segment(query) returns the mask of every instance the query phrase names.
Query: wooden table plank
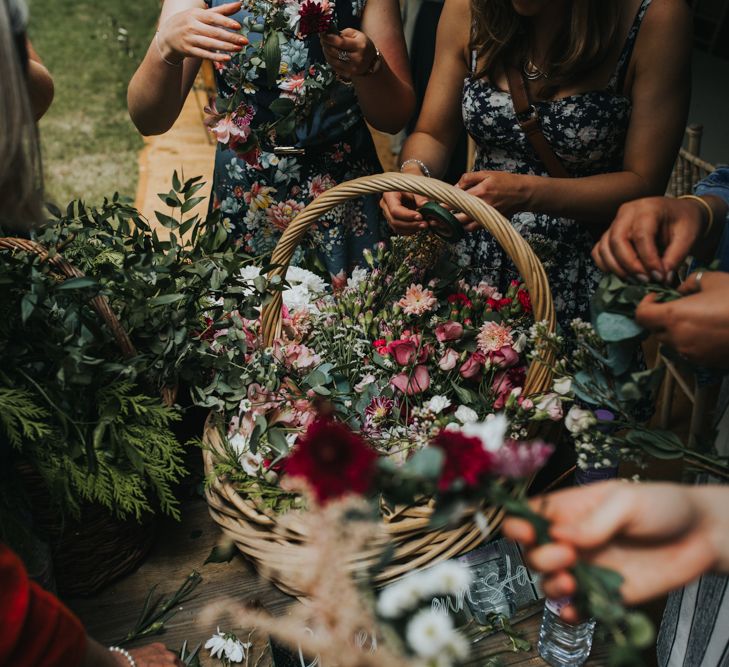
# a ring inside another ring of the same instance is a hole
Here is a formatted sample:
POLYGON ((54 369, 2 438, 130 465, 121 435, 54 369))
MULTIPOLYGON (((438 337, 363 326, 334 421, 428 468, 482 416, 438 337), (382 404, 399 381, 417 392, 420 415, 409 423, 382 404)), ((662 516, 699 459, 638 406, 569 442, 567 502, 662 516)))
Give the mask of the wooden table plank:
MULTIPOLYGON (((137 571, 93 597, 66 601, 85 624, 91 636, 106 644, 113 643, 131 627, 140 612, 149 589, 156 584, 160 593, 167 595, 175 591, 194 568, 202 574, 203 580, 196 590, 195 595, 167 625, 167 630, 161 637, 140 642, 161 641, 176 650, 186 641, 193 647, 209 638, 217 628, 215 619, 204 623, 200 617, 207 606, 228 598, 240 602, 259 602, 273 614, 283 614, 294 601, 258 575, 242 556, 236 556, 230 563, 202 565, 221 536, 220 530, 209 516, 206 503, 201 499, 185 503, 182 522, 162 521, 156 543, 150 556, 137 571)), ((501 655, 501 662, 506 665, 534 666, 547 664, 535 653, 541 616, 541 601, 517 614, 516 626, 532 644, 532 652, 501 655), (517 621, 527 615, 523 622, 517 621)), ((503 635, 497 634, 479 641, 469 666, 483 665, 482 656, 500 648, 504 640, 503 635)), ((588 665, 597 667, 605 664, 604 651, 596 646, 588 665)), ((221 629, 232 629, 229 621, 220 619, 221 629)), ((202 665, 220 664, 209 660, 204 653, 202 665)))

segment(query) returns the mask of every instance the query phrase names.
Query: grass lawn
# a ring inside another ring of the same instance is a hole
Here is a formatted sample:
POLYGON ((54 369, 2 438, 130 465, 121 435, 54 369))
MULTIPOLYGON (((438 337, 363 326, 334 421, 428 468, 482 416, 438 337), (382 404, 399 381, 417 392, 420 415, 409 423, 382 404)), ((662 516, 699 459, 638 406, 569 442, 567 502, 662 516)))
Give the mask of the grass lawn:
POLYGON ((33 44, 54 78, 56 95, 53 105, 40 124, 48 199, 64 205, 73 198, 82 198, 92 204, 117 191, 131 197, 135 195, 138 177, 137 155, 144 144, 127 115, 126 104, 127 85, 154 32, 159 11, 159 0, 30 0, 31 21, 29 33, 33 44))

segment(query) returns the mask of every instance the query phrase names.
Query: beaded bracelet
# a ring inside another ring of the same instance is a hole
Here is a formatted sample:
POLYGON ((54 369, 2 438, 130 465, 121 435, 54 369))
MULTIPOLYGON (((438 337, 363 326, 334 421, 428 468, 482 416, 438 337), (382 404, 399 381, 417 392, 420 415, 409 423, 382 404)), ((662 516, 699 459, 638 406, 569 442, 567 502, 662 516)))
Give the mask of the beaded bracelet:
POLYGON ((133 657, 126 649, 116 646, 111 646, 108 650, 112 653, 119 653, 128 660, 130 667, 138 667, 136 662, 133 657))
POLYGON ((708 238, 714 223, 714 213, 710 204, 701 197, 691 194, 678 197, 678 199, 685 200, 692 200, 697 202, 703 206, 707 213, 707 225, 702 238, 708 238))
POLYGON ((424 162, 416 158, 411 158, 406 160, 402 163, 400 167, 401 173, 406 165, 411 164, 416 164, 420 169, 422 174, 427 177, 431 177, 430 171, 424 162))

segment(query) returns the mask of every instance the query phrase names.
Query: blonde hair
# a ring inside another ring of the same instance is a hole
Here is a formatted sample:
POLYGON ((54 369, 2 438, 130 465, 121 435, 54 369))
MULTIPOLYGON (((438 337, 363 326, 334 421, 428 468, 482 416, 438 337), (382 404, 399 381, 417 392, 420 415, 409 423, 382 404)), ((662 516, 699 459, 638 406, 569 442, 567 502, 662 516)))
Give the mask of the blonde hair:
MULTIPOLYGON (((567 16, 562 29, 555 37, 544 65, 550 76, 540 93, 544 97, 548 97, 567 85, 574 83, 604 61, 615 43, 619 19, 619 4, 614 0, 569 0, 567 16)), ((485 63, 476 77, 488 76, 492 80, 498 68, 508 64, 520 66, 530 55, 528 20, 516 13, 511 0, 471 0, 473 27, 471 47, 485 63)))
POLYGON ((29 97, 27 75, 21 57, 21 49, 25 47, 25 27, 28 15, 24 0, 0 0, 0 226, 6 231, 24 231, 42 220, 42 174, 36 125, 34 120, 29 97))

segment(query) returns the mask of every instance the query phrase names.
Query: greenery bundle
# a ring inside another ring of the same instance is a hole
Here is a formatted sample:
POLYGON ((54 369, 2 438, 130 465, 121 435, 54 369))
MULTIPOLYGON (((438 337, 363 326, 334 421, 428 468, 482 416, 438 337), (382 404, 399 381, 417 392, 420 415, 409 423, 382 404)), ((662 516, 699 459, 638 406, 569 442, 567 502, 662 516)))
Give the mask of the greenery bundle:
POLYGON ((179 512, 172 485, 183 475, 182 449, 169 427, 180 418, 180 408, 163 403, 161 391, 180 386, 192 387, 215 383, 215 368, 225 361, 211 352, 206 337, 221 323, 214 321, 224 302, 239 304, 244 290, 240 269, 249 261, 229 240, 224 221, 216 211, 204 218, 188 214, 201 200, 199 178, 182 182, 175 173, 171 191, 160 196, 173 215, 157 213, 160 223, 169 229, 169 239, 163 241, 135 209, 117 195, 95 209, 73 201, 64 212, 51 208, 52 219, 34 233, 34 239, 49 251, 49 259, 23 249, 0 252, 0 438, 40 473, 60 506, 76 514, 83 500, 102 504, 120 517, 140 516, 156 507, 176 517, 179 512), (133 350, 122 351, 113 334, 90 305, 92 297, 105 296, 128 336, 133 350), (63 280, 49 260, 60 254, 85 276, 63 280))

